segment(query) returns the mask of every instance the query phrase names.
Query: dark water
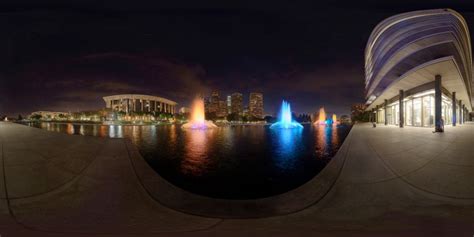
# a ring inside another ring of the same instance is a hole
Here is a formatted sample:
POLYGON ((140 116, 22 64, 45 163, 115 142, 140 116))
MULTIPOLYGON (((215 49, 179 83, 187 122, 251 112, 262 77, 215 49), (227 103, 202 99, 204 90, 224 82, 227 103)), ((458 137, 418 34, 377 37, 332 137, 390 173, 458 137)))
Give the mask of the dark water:
POLYGON ((130 139, 138 148, 140 152, 153 169, 170 182, 177 186, 194 193, 211 197, 230 199, 248 199, 266 197, 286 192, 303 184, 320 172, 335 154, 350 130, 350 126, 345 125, 329 126, 321 126, 305 125, 303 129, 271 129, 267 126, 236 126, 205 130, 183 130, 177 125, 137 126, 77 125, 63 123, 33 123, 29 126, 39 127, 51 131, 64 132, 70 134, 86 135, 106 137, 125 137, 130 139))

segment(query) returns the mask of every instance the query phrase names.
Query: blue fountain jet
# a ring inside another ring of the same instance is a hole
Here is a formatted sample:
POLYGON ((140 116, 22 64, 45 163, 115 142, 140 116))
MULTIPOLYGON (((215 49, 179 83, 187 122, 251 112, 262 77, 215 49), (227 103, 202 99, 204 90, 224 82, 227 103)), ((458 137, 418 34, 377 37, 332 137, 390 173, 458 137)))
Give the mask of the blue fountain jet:
POLYGON ((280 115, 279 121, 271 125, 270 128, 290 129, 291 128, 303 128, 303 126, 299 123, 292 120, 291 108, 289 103, 284 100, 283 99, 280 115))

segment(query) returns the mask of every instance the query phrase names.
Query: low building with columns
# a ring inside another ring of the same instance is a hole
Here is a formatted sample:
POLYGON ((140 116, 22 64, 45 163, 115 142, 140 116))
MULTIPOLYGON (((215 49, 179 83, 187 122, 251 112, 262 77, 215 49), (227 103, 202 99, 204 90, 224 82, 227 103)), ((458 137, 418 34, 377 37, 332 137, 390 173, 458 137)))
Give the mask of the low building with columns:
POLYGON ((383 21, 377 25, 371 34, 365 50, 366 98, 367 110, 372 111, 376 122, 387 125, 430 127, 435 127, 435 131, 442 131, 443 125, 450 125, 454 126, 464 123, 473 109, 473 98, 472 53, 469 30, 466 22, 458 12, 450 9, 437 9, 409 12, 393 16, 383 21))
POLYGON ((120 112, 124 112, 127 114, 134 112, 158 112, 169 113, 173 114, 177 112, 176 107, 177 103, 171 100, 160 97, 148 95, 134 94, 122 94, 118 95, 114 95, 108 96, 103 97, 106 107, 114 111, 120 112))

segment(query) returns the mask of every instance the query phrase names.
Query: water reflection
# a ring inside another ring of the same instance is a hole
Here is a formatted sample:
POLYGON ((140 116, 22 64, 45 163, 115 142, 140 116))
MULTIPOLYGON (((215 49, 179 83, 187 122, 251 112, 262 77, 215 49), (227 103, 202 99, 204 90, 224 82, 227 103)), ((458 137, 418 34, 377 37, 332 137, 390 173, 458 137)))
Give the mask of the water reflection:
MULTIPOLYGON (((67 133, 71 135, 75 134, 74 133, 74 128, 73 124, 67 124, 67 133)), ((59 125, 58 127, 57 124, 55 124, 57 128, 58 129, 59 129, 59 125)), ((48 127, 49 129, 49 126, 48 127)))
MULTIPOLYGON (((340 145, 339 127, 343 125, 333 125, 329 126, 327 125, 325 126, 316 126, 313 128, 317 131, 315 132, 316 138, 316 144, 315 148, 316 148, 315 152, 318 157, 326 157, 333 156, 339 147, 340 145)), ((348 129, 344 126, 345 130, 348 129)))
POLYGON ((331 139, 331 143, 333 147, 337 147, 339 142, 338 130, 338 126, 335 124, 333 124, 332 127, 331 139))
POLYGON ((214 134, 214 129, 202 130, 195 129, 193 130, 187 130, 186 133, 185 154, 184 158, 181 163, 181 169, 184 174, 190 174, 196 176, 201 176, 209 171, 208 167, 212 162, 207 152, 209 148, 209 143, 212 138, 214 134))
POLYGON ((277 134, 277 140, 276 144, 275 149, 277 155, 274 158, 276 166, 283 169, 291 169, 296 161, 295 159, 299 153, 297 150, 301 144, 302 136, 302 129, 280 129, 276 130, 272 130, 277 134))

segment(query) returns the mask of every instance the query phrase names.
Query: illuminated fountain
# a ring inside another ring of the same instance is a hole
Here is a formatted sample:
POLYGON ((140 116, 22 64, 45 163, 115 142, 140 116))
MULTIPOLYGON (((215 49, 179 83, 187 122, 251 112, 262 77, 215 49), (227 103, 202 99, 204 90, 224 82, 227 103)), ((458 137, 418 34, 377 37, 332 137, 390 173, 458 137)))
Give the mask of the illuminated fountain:
POLYGON ((337 119, 337 118, 336 114, 333 114, 332 117, 332 121, 330 122, 334 125, 337 125, 338 124, 337 119))
POLYGON ((187 129, 200 129, 215 128, 217 127, 213 122, 205 120, 205 114, 204 103, 203 99, 199 98, 196 98, 193 102, 191 114, 191 118, 189 122, 182 125, 182 128, 187 129))
POLYGON ((325 107, 321 107, 319 111, 319 117, 317 121, 313 123, 315 124, 313 125, 326 125, 327 123, 326 118, 326 114, 324 108, 325 107))
POLYGON ((282 104, 279 121, 271 125, 270 128, 279 128, 283 129, 298 128, 303 128, 303 126, 297 122, 293 121, 292 119, 291 108, 289 103, 283 100, 282 104))

